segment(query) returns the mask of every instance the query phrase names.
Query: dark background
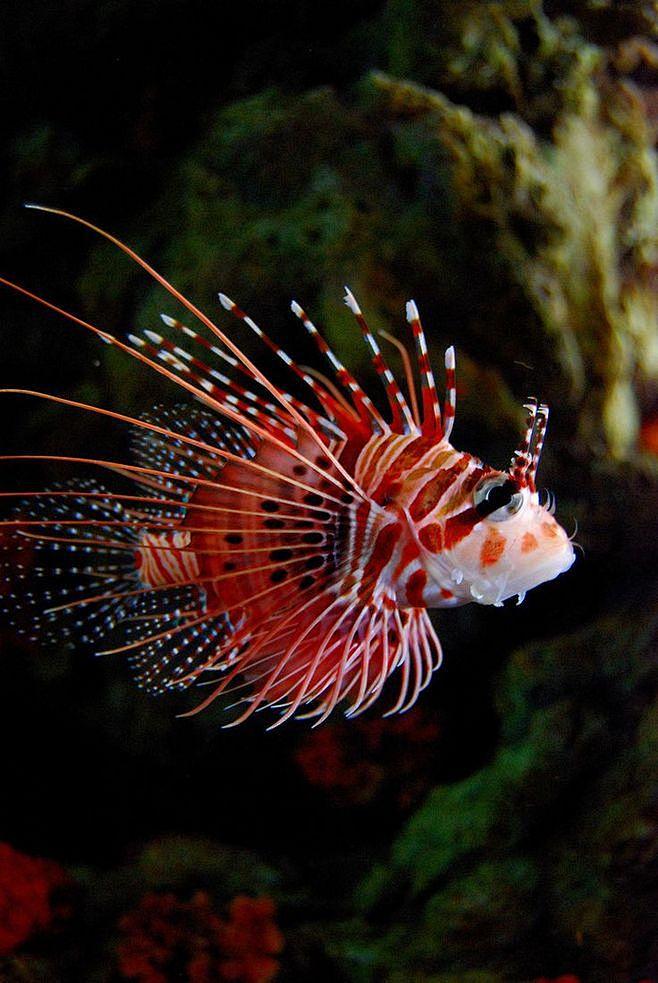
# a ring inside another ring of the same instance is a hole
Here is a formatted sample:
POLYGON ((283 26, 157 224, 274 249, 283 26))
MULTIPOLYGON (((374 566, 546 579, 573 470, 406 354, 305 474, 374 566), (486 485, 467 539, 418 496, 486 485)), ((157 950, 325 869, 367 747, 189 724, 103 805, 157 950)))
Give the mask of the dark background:
MULTIPOLYGON (((558 495, 558 517, 571 530, 576 517, 585 554, 567 575, 529 595, 523 608, 469 608, 436 617, 447 661, 405 726, 372 711, 363 724, 333 723, 312 734, 304 723, 267 733, 260 718, 225 732, 220 705, 191 720, 175 716, 194 704, 188 695, 155 701, 132 686, 127 665, 70 647, 52 653, 2 631, 0 839, 31 855, 53 858, 73 873, 79 893, 65 934, 18 955, 26 979, 111 979, 117 919, 149 886, 187 896, 201 885, 223 904, 232 893, 207 856, 237 857, 240 890, 274 895, 287 941, 280 978, 426 980, 520 980, 572 971, 586 981, 639 979, 656 972, 657 811, 652 752, 625 766, 619 755, 656 740, 645 718, 655 699, 652 632, 655 613, 655 464, 634 449, 622 460, 576 423, 584 402, 573 399, 550 337, 497 243, 497 227, 462 208, 453 188, 449 155, 429 127, 388 118, 367 87, 374 68, 431 85, 489 119, 519 110, 504 87, 469 88, 442 69, 466 11, 487 4, 253 2, 234 4, 164 0, 3 4, 0 14, 0 272, 120 335, 170 309, 143 275, 82 228, 21 207, 26 200, 61 207, 93 220, 133 244, 212 314, 215 290, 227 290, 292 351, 311 356, 286 314, 293 294, 316 314, 345 358, 373 382, 340 303, 342 282, 361 286, 378 319, 403 337, 403 301, 414 295, 424 313, 437 366, 446 343, 455 342, 463 371, 454 443, 502 467, 515 445, 519 406, 530 389, 549 399, 554 411, 541 479, 558 495), (503 756, 548 708, 561 708, 546 731, 561 747, 547 764, 538 738, 527 771, 503 756), (421 842, 453 857, 424 887, 421 842), (168 875, 172 836, 190 859, 182 874, 168 875), (609 821, 580 843, 594 800, 609 821), (637 813, 637 824, 618 843, 619 811, 637 813), (484 864, 494 869, 491 890, 467 879, 484 864), (156 873, 144 874, 143 850, 154 843, 156 873), (509 874, 520 856, 533 873, 509 874), (466 850, 454 844, 485 826, 466 850), (577 885, 568 878, 570 863, 582 873, 577 885), (561 911, 573 893, 575 917, 561 911), (620 868, 598 865, 613 854, 620 868)), ((0 297, 0 382, 84 399, 137 415, 168 394, 165 388, 54 315, 5 290, 0 297)), ((128 454, 126 434, 105 420, 4 395, 0 428, 2 453, 128 454)), ((610 19, 579 4, 578 43, 606 47, 648 28, 638 13, 610 19)), ((506 4, 527 68, 538 54, 537 6, 506 4)), ((3 489, 37 488, 63 475, 55 469, 4 462, 3 489)), ((549 142, 554 106, 523 117, 549 142)), ((541 30, 563 12, 559 4, 545 4, 541 30)), ((649 419, 655 393, 645 385, 640 408, 649 419)))

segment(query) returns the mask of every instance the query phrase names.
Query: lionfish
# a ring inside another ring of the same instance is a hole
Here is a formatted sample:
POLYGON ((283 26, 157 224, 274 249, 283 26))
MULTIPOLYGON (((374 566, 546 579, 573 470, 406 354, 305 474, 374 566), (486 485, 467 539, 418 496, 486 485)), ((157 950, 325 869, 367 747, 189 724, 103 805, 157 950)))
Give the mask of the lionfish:
POLYGON ((451 445, 456 399, 454 348, 445 352, 446 394, 441 408, 418 308, 412 300, 405 306, 417 357, 420 398, 409 354, 397 339, 380 331, 402 354, 407 397, 390 370, 352 292, 344 298, 359 327, 385 390, 389 410, 385 416, 337 357, 297 301, 290 306, 330 366, 334 379, 298 364, 225 294, 218 294, 223 308, 254 332, 309 392, 308 402, 281 390, 244 354, 230 336, 128 246, 90 222, 57 209, 32 206, 76 221, 120 248, 191 314, 195 327, 163 313, 164 333, 148 330, 122 340, 8 280, 1 281, 156 371, 194 398, 189 404, 158 408, 139 419, 58 396, 16 389, 5 390, 108 416, 132 427, 135 464, 70 456, 19 456, 102 468, 131 483, 128 491, 108 490, 91 478, 62 484, 49 491, 24 491, 9 522, 5 610, 28 608, 36 637, 81 638, 98 652, 127 654, 140 685, 155 694, 199 684, 210 687, 194 714, 225 693, 235 694, 236 724, 266 706, 278 711, 273 727, 295 716, 323 721, 340 703, 350 718, 373 706, 393 673, 400 677, 390 714, 409 709, 442 661, 442 648, 427 611, 473 602, 495 606, 565 572, 575 559, 571 540, 553 516, 553 503, 540 501, 535 481, 548 419, 548 407, 529 399, 525 432, 507 471, 499 471, 451 445))

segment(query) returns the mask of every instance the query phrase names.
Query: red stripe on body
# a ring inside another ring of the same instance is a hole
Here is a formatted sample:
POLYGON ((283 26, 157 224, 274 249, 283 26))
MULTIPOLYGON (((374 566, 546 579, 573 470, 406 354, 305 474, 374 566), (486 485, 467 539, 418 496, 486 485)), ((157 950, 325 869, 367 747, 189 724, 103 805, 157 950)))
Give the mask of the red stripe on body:
POLYGON ((422 569, 417 569, 409 578, 406 585, 406 593, 409 604, 413 607, 424 607, 423 592, 427 582, 427 573, 422 569))
POLYGON ((435 439, 422 436, 415 438, 404 447, 398 456, 390 465, 378 485, 370 491, 370 497, 380 505, 384 502, 395 482, 415 465, 435 444, 435 439))
POLYGON ((187 582, 200 576, 198 560, 194 552, 182 546, 175 546, 173 540, 179 533, 169 534, 165 533, 159 534, 142 533, 142 542, 136 553, 136 566, 142 582, 148 586, 164 586, 187 582))
POLYGON ((404 546, 400 560, 394 571, 393 580, 395 582, 402 578, 405 570, 411 563, 419 557, 420 551, 415 541, 412 539, 404 546))
POLYGON ((371 596, 372 588, 391 559, 403 530, 402 522, 394 522, 384 526, 378 533, 372 551, 364 569, 359 595, 361 599, 371 596))
POLYGON ((447 468, 439 469, 435 477, 425 484, 420 490, 410 506, 411 517, 416 521, 420 521, 436 508, 441 499, 467 467, 471 457, 467 454, 463 454, 454 464, 447 468))
POLYGON ((419 535, 419 539, 423 546, 429 551, 433 553, 439 553, 443 547, 443 532, 440 523, 430 523, 421 528, 419 535))

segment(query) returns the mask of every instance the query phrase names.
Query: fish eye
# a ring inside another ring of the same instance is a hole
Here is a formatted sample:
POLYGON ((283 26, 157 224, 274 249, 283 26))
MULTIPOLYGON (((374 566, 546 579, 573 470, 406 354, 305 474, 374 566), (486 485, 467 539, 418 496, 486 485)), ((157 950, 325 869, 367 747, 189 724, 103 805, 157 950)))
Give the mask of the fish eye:
POLYGON ((483 518, 488 518, 494 521, 504 521, 520 511, 524 501, 522 493, 518 489, 516 483, 505 474, 483 479, 476 487, 474 491, 474 506, 483 518))

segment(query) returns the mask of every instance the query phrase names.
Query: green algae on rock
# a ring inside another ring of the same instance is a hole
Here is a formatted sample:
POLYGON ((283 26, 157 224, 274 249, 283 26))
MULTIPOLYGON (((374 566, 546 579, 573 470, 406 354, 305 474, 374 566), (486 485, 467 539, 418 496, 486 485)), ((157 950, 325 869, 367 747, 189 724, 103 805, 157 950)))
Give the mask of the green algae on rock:
POLYGON ((633 84, 613 70, 613 53, 582 39, 573 20, 547 17, 539 3, 470 4, 460 24, 460 45, 445 63, 439 82, 476 105, 484 87, 505 107, 484 114, 435 90, 378 73, 372 77, 393 117, 424 118, 452 159, 454 190, 463 209, 493 225, 495 242, 506 259, 510 276, 522 286, 545 332, 554 341, 575 412, 579 414, 579 435, 584 446, 624 458, 635 448, 640 418, 638 387, 658 382, 655 271, 658 254, 658 182, 654 127, 633 84), (534 40, 531 53, 523 49, 530 23, 534 40))

